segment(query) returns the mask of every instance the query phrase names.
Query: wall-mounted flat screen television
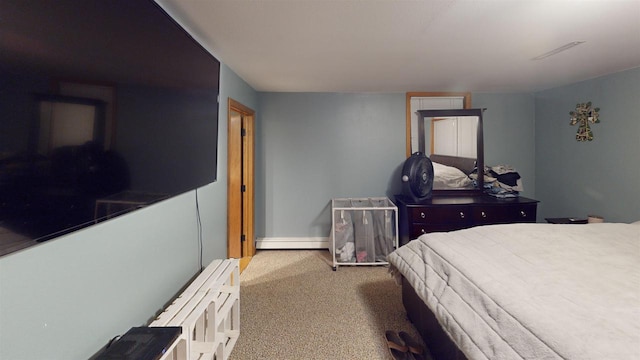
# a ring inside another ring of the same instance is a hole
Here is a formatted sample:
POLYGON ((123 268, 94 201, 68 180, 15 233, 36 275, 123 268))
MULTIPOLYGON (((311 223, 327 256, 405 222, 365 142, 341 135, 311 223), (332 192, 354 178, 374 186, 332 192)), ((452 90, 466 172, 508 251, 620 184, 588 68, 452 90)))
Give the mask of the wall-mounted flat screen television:
POLYGON ((216 178, 219 79, 220 63, 152 0, 21 0, 0 1, 0 256, 39 242, 46 241, 213 182, 216 178))

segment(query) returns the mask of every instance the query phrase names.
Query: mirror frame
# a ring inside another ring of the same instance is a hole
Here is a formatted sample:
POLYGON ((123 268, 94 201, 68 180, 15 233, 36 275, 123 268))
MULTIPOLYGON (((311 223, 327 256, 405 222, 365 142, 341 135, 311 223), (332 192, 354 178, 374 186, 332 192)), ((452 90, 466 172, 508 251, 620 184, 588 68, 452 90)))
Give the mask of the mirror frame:
POLYGON ((483 193, 484 180, 483 171, 484 167, 483 134, 483 113, 484 109, 447 109, 443 110, 420 110, 416 111, 420 114, 420 124, 424 125, 425 118, 442 117, 478 116, 477 137, 476 166, 478 170, 477 185, 475 189, 432 189, 434 195, 475 195, 483 193))

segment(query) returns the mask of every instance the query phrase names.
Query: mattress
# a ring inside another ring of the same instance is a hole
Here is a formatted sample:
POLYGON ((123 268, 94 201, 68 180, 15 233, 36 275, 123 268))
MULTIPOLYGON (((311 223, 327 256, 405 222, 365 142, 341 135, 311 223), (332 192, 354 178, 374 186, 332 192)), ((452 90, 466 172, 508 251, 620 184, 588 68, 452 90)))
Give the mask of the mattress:
POLYGON ((444 330, 468 359, 640 359, 640 225, 603 223, 582 225, 524 224, 491 225, 445 233, 426 234, 391 253, 388 257, 392 273, 404 276, 435 315, 444 330))

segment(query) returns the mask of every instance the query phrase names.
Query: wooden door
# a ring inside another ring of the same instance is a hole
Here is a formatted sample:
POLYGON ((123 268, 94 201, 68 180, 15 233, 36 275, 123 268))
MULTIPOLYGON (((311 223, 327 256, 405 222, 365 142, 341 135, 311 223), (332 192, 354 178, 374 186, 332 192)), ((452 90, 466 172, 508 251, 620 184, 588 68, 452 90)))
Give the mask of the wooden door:
POLYGON ((255 252, 254 217, 254 127, 255 112, 229 97, 228 104, 228 218, 227 224, 228 242, 228 257, 240 259, 240 272, 245 269, 255 252))

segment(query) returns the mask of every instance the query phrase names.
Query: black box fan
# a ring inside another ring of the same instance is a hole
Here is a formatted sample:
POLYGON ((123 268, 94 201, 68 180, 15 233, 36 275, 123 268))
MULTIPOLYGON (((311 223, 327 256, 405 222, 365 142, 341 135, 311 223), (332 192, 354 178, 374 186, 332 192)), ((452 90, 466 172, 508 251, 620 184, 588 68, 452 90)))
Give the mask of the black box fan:
POLYGON ((432 197, 433 180, 434 172, 431 160, 422 152, 415 152, 404 163, 402 171, 402 180, 403 194, 411 199, 415 202, 423 201, 432 197))

